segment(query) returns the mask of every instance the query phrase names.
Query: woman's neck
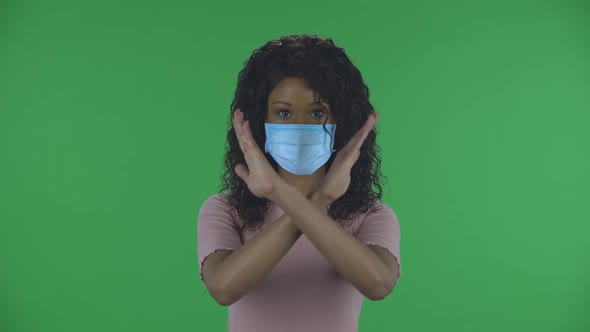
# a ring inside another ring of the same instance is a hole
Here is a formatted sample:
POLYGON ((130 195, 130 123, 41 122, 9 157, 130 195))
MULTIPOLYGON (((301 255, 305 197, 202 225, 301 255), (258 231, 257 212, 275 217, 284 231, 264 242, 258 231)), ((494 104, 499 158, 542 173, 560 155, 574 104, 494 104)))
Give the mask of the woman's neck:
POLYGON ((312 175, 298 175, 290 173, 279 166, 278 169, 278 174, 290 185, 294 187, 301 193, 307 197, 310 194, 317 189, 326 172, 326 167, 325 165, 316 170, 312 175))

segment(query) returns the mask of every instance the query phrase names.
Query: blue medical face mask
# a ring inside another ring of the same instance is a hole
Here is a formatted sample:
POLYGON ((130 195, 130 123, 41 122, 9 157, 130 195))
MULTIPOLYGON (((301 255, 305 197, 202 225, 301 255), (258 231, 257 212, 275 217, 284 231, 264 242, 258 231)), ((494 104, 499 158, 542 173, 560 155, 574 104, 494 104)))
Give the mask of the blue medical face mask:
POLYGON ((333 151, 336 124, 328 124, 325 125, 328 132, 325 131, 322 124, 277 124, 265 123, 266 140, 265 145, 265 152, 268 152, 281 167, 291 173, 299 175, 311 175, 328 161, 333 151))

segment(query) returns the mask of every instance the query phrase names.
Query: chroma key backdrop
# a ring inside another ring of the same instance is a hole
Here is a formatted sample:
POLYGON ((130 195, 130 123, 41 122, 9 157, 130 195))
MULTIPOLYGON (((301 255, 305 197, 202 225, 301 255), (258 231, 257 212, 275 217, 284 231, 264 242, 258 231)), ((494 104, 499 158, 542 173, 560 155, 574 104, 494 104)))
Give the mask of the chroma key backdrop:
POLYGON ((329 37, 348 53, 370 89, 372 103, 381 116, 377 125, 383 172, 388 178, 382 199, 396 212, 400 222, 402 275, 393 292, 381 301, 365 300, 359 317, 359 332, 486 331, 590 332, 590 7, 588 1, 308 1, 71 1, 0 1, 0 332, 227 331, 228 308, 218 305, 199 280, 197 250, 197 216, 204 201, 218 191, 231 102, 240 70, 252 52, 268 41, 284 35, 304 33, 329 37))

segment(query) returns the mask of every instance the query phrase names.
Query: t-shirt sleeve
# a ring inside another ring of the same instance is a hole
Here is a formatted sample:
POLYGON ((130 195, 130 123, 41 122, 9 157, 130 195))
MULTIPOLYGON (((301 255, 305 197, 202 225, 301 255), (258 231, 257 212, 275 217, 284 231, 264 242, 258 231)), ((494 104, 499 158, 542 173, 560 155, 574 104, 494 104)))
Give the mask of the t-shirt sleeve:
POLYGON ((400 240, 400 227, 397 216, 391 207, 385 204, 379 204, 380 209, 375 212, 368 212, 359 227, 357 237, 362 243, 367 244, 377 245, 386 249, 394 256, 398 267, 398 274, 395 281, 396 285, 401 275, 400 240))
POLYGON ((198 254, 200 279, 203 280, 202 270, 204 261, 209 255, 217 250, 222 249, 237 250, 241 245, 241 239, 234 218, 231 213, 228 204, 224 201, 217 194, 212 196, 204 202, 199 211, 197 225, 197 250, 198 254))

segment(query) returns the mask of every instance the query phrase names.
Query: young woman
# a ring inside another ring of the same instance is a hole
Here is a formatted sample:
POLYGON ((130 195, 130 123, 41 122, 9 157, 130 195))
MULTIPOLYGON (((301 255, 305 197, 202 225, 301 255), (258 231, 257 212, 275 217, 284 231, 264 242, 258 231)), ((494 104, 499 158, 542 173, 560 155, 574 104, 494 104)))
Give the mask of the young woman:
POLYGON ((358 319, 363 299, 381 300, 391 293, 400 276, 400 229, 396 214, 389 206, 380 202, 382 194, 379 150, 374 127, 379 118, 369 101, 369 91, 359 71, 351 62, 342 48, 335 46, 332 40, 310 35, 290 35, 267 43, 254 52, 240 73, 231 110, 225 157, 225 170, 219 192, 204 202, 198 216, 198 250, 201 278, 210 294, 220 305, 229 306, 229 331, 249 332, 280 331, 357 331, 358 319))

